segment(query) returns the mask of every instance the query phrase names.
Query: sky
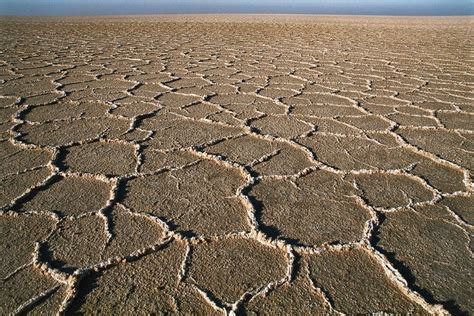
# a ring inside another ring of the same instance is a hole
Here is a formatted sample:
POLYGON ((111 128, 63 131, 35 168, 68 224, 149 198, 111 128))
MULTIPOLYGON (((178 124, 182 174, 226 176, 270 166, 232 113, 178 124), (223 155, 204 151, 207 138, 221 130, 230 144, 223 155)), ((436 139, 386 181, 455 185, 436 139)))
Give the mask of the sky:
POLYGON ((397 15, 474 15, 474 0, 167 0, 36 0, 0 0, 0 15, 102 15, 180 13, 287 13, 320 14, 397 15))

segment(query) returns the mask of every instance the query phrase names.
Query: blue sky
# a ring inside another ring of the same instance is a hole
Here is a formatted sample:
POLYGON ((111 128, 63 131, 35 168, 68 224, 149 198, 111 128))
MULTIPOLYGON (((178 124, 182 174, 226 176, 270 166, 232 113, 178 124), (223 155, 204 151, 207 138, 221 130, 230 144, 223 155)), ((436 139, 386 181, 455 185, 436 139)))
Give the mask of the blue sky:
POLYGON ((0 15, 97 15, 120 14, 145 14, 168 13, 296 13, 319 14, 356 14, 399 15, 474 15, 474 0, 167 0, 36 0, 0 0, 0 15))

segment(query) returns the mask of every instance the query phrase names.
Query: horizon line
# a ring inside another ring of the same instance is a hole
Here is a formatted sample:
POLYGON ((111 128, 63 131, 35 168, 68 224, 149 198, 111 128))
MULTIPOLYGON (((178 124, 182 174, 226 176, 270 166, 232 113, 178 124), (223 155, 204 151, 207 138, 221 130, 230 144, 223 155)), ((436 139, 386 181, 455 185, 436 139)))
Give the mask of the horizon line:
POLYGON ((121 14, 113 13, 83 14, 35 14, 31 15, 15 14, 0 15, 0 17, 94 17, 133 16, 156 16, 179 15, 277 15, 282 16, 287 15, 310 16, 345 16, 378 17, 474 17, 474 13, 452 14, 392 14, 386 13, 382 14, 374 13, 319 13, 287 12, 289 13, 281 12, 251 12, 247 11, 237 12, 231 11, 233 12, 172 12, 150 13, 119 13, 121 14))

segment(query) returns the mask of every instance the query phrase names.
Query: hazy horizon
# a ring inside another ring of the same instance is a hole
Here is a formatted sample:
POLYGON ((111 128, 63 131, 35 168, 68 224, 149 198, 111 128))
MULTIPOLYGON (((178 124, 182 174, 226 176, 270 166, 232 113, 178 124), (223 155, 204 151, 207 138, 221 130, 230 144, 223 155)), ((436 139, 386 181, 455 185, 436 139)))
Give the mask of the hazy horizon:
POLYGON ((240 1, 234 0, 193 0, 178 0, 173 2, 161 0, 144 0, 132 2, 120 0, 0 0, 0 15, 29 16, 98 15, 124 15, 147 14, 181 14, 204 13, 230 13, 285 14, 329 14, 352 15, 395 15, 418 16, 437 16, 474 15, 474 1, 470 0, 365 0, 323 0, 319 1, 303 0, 244 0, 240 1))

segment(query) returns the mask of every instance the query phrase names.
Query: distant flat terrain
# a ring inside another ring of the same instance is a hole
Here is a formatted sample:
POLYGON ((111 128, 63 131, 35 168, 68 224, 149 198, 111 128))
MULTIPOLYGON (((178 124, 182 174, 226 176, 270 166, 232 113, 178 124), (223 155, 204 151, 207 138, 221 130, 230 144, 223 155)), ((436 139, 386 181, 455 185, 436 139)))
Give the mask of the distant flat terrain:
POLYGON ((217 15, 114 17, 0 18, 0 313, 170 314, 364 314, 382 312, 401 314, 458 314, 474 312, 473 247, 474 203, 472 173, 474 166, 474 91, 473 23, 471 17, 417 18, 386 17, 217 15))

